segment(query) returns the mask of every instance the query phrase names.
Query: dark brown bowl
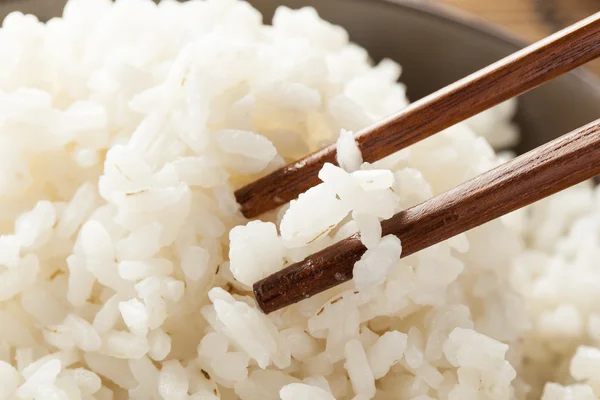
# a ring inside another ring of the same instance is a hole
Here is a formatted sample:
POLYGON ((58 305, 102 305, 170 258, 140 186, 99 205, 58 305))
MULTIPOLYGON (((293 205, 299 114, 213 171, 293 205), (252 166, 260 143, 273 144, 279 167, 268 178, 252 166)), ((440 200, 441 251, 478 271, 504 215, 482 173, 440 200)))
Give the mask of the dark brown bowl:
MULTIPOLYGON (((264 14, 265 20, 269 21, 277 6, 284 5, 294 8, 314 6, 323 18, 346 28, 355 42, 365 47, 375 60, 388 57, 398 61, 403 67, 402 81, 407 85, 409 98, 414 101, 518 50, 526 45, 523 41, 496 27, 473 17, 418 0, 249 0, 252 4, 264 14)), ((600 84, 596 78, 583 70, 578 70, 544 85, 520 97, 517 120, 523 132, 523 139, 518 151, 528 150, 600 117, 600 84)), ((0 3, 0 18, 11 11, 18 10, 35 14, 44 20, 59 15, 66 0, 6 0, 0 3)))

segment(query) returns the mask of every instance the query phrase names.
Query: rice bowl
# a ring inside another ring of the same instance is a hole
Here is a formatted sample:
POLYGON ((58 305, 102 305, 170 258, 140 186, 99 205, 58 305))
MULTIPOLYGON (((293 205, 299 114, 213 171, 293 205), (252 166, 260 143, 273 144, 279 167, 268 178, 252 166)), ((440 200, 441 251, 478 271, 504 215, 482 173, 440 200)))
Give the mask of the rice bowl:
POLYGON ((272 25, 264 25, 259 11, 239 0, 163 1, 157 6, 149 0, 70 0, 62 17, 42 24, 33 16, 14 13, 5 18, 0 34, 0 383, 0 399, 340 399, 594 399, 600 396, 600 271, 595 264, 600 246, 598 193, 590 182, 399 261, 401 242, 393 236, 382 237, 378 222, 499 164, 511 154, 496 153, 493 148, 514 144, 520 134, 512 121, 516 102, 508 102, 378 162, 365 164, 350 134, 408 105, 399 65, 388 58, 373 66, 366 51, 350 42, 346 31, 321 19, 313 9, 278 8, 272 25), (254 282, 358 231, 368 251, 355 267, 355 280, 267 317, 256 308, 249 289, 254 282), (322 146, 338 141, 340 167, 326 165, 319 175, 323 183, 277 211, 251 222, 242 217, 233 190, 322 146))

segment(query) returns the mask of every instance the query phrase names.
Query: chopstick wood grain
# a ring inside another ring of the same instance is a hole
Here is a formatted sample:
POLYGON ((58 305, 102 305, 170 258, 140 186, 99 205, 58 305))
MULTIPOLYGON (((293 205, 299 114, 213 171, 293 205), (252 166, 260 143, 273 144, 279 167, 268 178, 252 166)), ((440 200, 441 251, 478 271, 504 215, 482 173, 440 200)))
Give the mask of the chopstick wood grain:
MULTIPOLYGON (((382 223, 383 235, 394 234, 402 241, 402 258, 506 214, 600 174, 600 119, 587 125, 512 160, 440 195, 395 215, 382 223)), ((354 265, 366 251, 358 233, 325 249, 254 284, 254 293, 258 306, 267 314, 321 292, 351 279, 354 265)))
MULTIPOLYGON (((494 106, 521 94, 600 56, 600 12, 587 18, 483 69, 416 102, 399 112, 356 134, 355 138, 366 162, 374 162, 494 106)), ((282 168, 236 191, 235 195, 243 214, 249 219, 271 210, 294 199, 300 194, 319 183, 318 173, 326 162, 336 164, 336 145, 331 145, 282 168)))

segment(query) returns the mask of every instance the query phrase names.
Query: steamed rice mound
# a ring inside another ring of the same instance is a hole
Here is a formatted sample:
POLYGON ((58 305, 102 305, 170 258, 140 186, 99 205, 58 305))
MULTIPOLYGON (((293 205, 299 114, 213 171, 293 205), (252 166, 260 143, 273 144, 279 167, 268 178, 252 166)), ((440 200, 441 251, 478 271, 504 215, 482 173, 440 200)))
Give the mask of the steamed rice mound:
POLYGON ((399 261, 403 245, 393 236, 382 237, 379 222, 503 162, 492 148, 512 145, 519 135, 511 120, 516 103, 506 103, 374 164, 363 163, 352 133, 408 105, 398 63, 386 59, 373 66, 365 50, 349 42, 347 32, 320 19, 314 10, 278 8, 272 26, 263 25, 261 15, 248 4, 239 0, 164 1, 157 6, 149 0, 70 0, 62 17, 45 24, 16 12, 5 18, 0 34, 0 399, 159 399, 326 400, 409 399, 413 400, 596 399, 600 396, 600 200, 591 183, 580 186, 399 261), (252 283, 357 231, 369 250, 355 266, 353 281, 266 317, 256 308, 250 290, 252 283), (287 205, 252 222, 242 218, 233 190, 322 146, 338 141, 340 167, 326 164, 319 176, 323 182, 287 205))

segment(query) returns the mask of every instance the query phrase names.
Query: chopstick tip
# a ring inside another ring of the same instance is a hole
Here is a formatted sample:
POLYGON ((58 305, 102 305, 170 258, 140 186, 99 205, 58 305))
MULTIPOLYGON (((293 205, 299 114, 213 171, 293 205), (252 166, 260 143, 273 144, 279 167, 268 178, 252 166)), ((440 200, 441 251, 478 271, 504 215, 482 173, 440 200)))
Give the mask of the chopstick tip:
POLYGON ((257 282, 253 285, 253 290, 255 302, 259 310, 263 313, 267 315, 283 307, 277 307, 275 302, 269 301, 265 299, 265 295, 263 289, 263 285, 264 279, 257 282))

